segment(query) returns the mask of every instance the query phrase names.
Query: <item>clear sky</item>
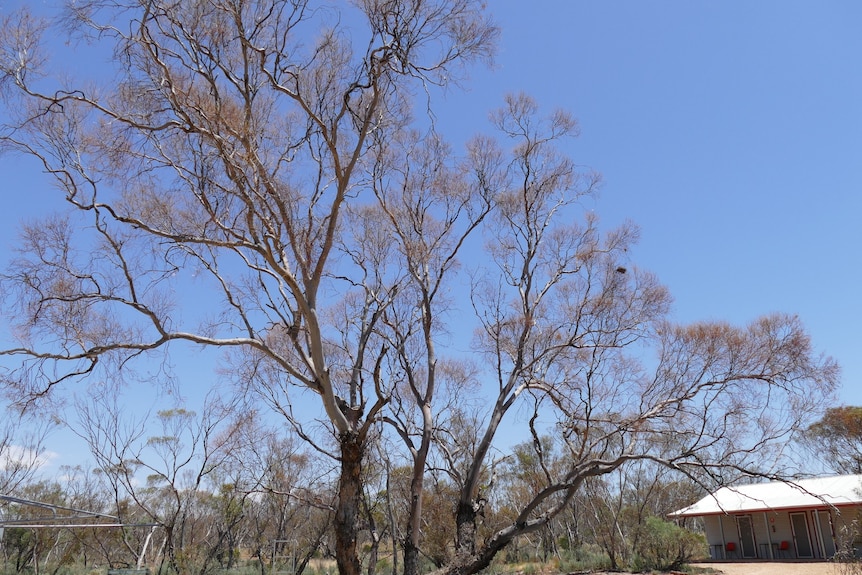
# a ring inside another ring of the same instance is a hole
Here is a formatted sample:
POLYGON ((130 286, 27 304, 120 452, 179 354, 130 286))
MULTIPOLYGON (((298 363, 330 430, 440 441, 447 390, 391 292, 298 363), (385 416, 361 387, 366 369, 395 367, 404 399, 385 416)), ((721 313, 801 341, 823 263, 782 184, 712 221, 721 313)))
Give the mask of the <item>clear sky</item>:
POLYGON ((602 173, 604 182, 596 210, 610 224, 630 218, 641 226, 642 240, 632 257, 633 264, 655 271, 674 295, 677 320, 722 319, 741 324, 767 312, 778 311, 798 314, 810 330, 815 345, 837 359, 844 368, 840 403, 862 404, 862 302, 860 298, 862 222, 862 2, 746 1, 694 2, 684 0, 646 2, 560 1, 533 2, 495 1, 490 4, 502 27, 502 46, 495 71, 474 75, 467 94, 451 96, 444 120, 462 126, 482 119, 506 91, 527 91, 544 106, 567 108, 580 119, 581 136, 571 149, 577 161, 602 173))
MULTIPOLYGON (((630 218, 642 227, 642 240, 632 256, 632 264, 655 271, 675 296, 676 320, 722 319, 741 324, 773 310, 798 314, 809 329, 816 347, 835 357, 844 368, 839 403, 862 405, 862 302, 860 298, 862 227, 862 5, 858 0, 803 2, 791 0, 656 1, 492 0, 489 4, 503 31, 495 69, 474 71, 464 93, 452 92, 437 110, 443 129, 456 141, 488 128, 486 117, 507 92, 527 91, 545 108, 564 107, 580 119, 581 136, 569 149, 578 162, 602 173, 604 182, 595 209, 609 226, 630 218)), ((18 160, 0 162, 0 189, 5 207, 0 213, 0 243, 10 245, 19 218, 39 211, 39 183, 18 160)))

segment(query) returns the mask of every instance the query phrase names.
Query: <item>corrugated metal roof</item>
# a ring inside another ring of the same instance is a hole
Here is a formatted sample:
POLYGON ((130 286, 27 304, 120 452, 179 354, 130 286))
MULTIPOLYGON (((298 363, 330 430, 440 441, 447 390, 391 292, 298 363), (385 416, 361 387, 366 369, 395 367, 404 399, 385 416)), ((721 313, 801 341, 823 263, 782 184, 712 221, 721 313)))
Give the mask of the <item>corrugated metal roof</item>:
POLYGON ((681 517, 798 508, 839 506, 851 504, 862 504, 862 475, 842 475, 800 480, 792 482, 771 482, 722 488, 690 506, 672 513, 672 517, 681 517))

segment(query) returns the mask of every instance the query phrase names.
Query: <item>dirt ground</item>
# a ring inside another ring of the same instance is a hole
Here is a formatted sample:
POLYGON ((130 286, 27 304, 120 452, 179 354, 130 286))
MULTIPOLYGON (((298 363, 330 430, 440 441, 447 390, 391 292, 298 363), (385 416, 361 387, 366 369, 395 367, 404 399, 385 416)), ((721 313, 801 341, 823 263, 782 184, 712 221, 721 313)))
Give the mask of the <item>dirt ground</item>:
POLYGON ((839 575, 835 564, 824 562, 749 562, 747 563, 697 563, 697 567, 710 567, 727 575, 839 575))

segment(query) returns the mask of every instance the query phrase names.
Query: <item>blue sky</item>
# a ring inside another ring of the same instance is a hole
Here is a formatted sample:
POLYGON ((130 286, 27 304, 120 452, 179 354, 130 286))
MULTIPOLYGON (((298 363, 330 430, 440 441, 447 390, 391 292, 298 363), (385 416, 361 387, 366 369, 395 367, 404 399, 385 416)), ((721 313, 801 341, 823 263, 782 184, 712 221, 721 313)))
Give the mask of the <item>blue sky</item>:
POLYGON ((675 296, 676 320, 722 319, 741 324, 767 312, 780 311, 798 314, 809 328, 816 346, 836 358, 844 368, 840 403, 862 404, 862 358, 860 354, 862 305, 859 299, 862 191, 862 2, 729 1, 719 2, 535 2, 527 10, 525 2, 491 2, 503 31, 501 52, 494 72, 474 74, 468 93, 450 96, 444 119, 456 127, 484 117, 506 91, 528 91, 544 106, 567 108, 579 118, 582 134, 570 149, 577 161, 602 173, 604 184, 595 209, 609 225, 629 218, 641 226, 642 240, 632 257, 633 264, 655 271, 675 296))
MULTIPOLYGON (((843 2, 747 1, 549 1, 493 0, 489 4, 503 31, 495 69, 474 71, 464 93, 452 91, 436 110, 445 133, 457 141, 489 128, 486 118, 508 92, 525 91, 546 108, 565 107, 580 120, 581 137, 568 149, 578 162, 604 174, 601 195, 594 207, 609 227, 630 218, 641 226, 642 240, 632 256, 632 264, 655 271, 675 296, 674 317, 679 320, 722 319, 741 324, 770 311, 796 312, 810 330, 816 347, 837 358, 844 370, 839 403, 862 405, 862 305, 859 298, 862 194, 862 3, 855 0, 843 2)), ((42 180, 33 176, 37 166, 8 158, 0 160, 4 208, 0 213, 0 243, 13 244, 18 220, 41 210, 42 180)))

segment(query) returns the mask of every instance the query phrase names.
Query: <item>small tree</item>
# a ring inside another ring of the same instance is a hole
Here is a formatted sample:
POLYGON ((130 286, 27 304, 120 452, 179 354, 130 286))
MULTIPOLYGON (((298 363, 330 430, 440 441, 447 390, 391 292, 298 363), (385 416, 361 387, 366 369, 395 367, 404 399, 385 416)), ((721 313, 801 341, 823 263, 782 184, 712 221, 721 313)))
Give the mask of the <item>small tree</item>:
POLYGON ((206 516, 207 503, 221 487, 208 484, 210 476, 214 476, 235 449, 234 438, 241 428, 234 418, 244 419, 242 415, 233 415, 233 406, 225 405, 214 399, 206 402, 200 414, 181 408, 164 409, 155 414, 158 435, 146 434, 146 415, 126 416, 121 404, 113 394, 98 393, 94 390, 88 401, 79 403, 80 422, 78 431, 87 442, 105 481, 114 495, 119 516, 126 499, 146 516, 146 521, 160 526, 161 551, 169 567, 176 572, 192 573, 199 569, 203 572, 222 541, 203 535, 215 528, 213 517, 206 516), (214 550, 206 547, 211 543, 215 545, 214 550))
POLYGON ((46 435, 52 426, 44 421, 33 417, 26 413, 16 412, 10 407, 2 412, 2 422, 0 422, 0 494, 12 494, 25 485, 33 478, 44 463, 45 451, 44 442, 46 435))
POLYGON ((837 473, 857 474, 862 473, 862 406, 841 406, 828 408, 820 420, 810 425, 802 437, 803 441, 820 462, 830 466, 837 473))

